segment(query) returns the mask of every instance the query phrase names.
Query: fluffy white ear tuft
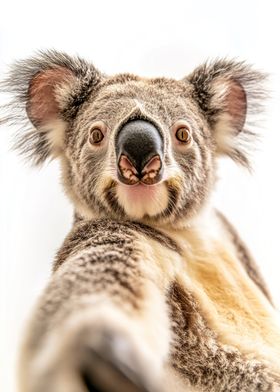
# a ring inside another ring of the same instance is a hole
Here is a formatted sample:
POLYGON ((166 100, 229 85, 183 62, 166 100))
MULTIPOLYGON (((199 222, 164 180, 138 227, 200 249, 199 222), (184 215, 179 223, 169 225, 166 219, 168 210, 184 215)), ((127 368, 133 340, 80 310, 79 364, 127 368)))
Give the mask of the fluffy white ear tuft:
POLYGON ((247 109, 247 97, 244 89, 241 84, 232 80, 227 81, 219 81, 213 84, 213 95, 212 99, 214 103, 220 107, 220 111, 213 128, 215 138, 217 147, 217 152, 223 154, 230 154, 235 142, 235 139, 238 138, 238 134, 243 131, 246 119, 247 109))
POLYGON ((62 107, 60 98, 58 94, 59 90, 63 89, 63 85, 74 84, 75 80, 74 76, 68 68, 58 67, 53 69, 49 69, 41 72, 34 76, 30 83, 28 91, 28 99, 26 109, 29 118, 35 126, 43 126, 59 118, 62 107))
POLYGON ((261 113, 264 99, 266 95, 263 84, 267 76, 254 70, 249 66, 241 62, 226 60, 218 60, 211 63, 206 63, 199 67, 189 76, 182 80, 192 85, 192 97, 197 103, 207 120, 212 132, 217 154, 222 154, 227 155, 237 162, 247 167, 251 167, 248 158, 248 153, 252 145, 252 136, 254 139, 254 133, 250 128, 251 124, 255 125, 255 117, 261 113))
POLYGON ((103 75, 91 64, 77 57, 71 57, 63 53, 52 51, 47 51, 27 60, 19 61, 13 66, 7 79, 1 83, 0 90, 12 94, 12 101, 3 108, 8 114, 2 119, 2 123, 22 125, 14 146, 36 164, 42 163, 49 157, 55 157, 62 153, 65 146, 65 130, 70 122, 76 115, 81 104, 86 101, 90 94, 100 81, 103 75), (34 127, 30 129, 30 121, 34 127))
POLYGON ((75 87, 75 78, 73 74, 68 68, 58 67, 53 69, 49 69, 41 72, 34 76, 30 83, 28 91, 28 99, 26 105, 26 111, 29 119, 41 134, 49 148, 51 155, 54 157, 58 156, 63 149, 64 141, 64 136, 67 125, 67 123, 61 114, 64 108, 63 98, 66 96, 69 86, 75 87))

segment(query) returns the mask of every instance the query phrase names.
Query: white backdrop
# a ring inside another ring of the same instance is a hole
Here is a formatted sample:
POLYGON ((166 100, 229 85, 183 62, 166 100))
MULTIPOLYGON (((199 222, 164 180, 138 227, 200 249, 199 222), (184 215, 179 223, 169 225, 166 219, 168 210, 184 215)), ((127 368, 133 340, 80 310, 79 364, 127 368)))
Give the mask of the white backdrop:
MULTIPOLYGON (((221 0, 147 1, 66 1, 50 0, 46 2, 7 0, 1 4, 0 23, 0 70, 2 75, 13 60, 31 55, 36 49, 53 48, 86 57, 107 74, 127 71, 149 76, 161 75, 179 78, 190 72, 192 68, 208 58, 229 56, 244 59, 271 74, 272 100, 268 103, 267 118, 263 131, 263 138, 255 158, 255 172, 252 177, 226 160, 222 162, 219 182, 215 196, 215 203, 235 224, 251 248, 269 284, 276 303, 280 304, 279 276, 280 268, 279 262, 280 182, 280 133, 279 129, 280 99, 279 4, 278 0, 254 1, 235 0, 231 2, 221 0)), ((40 170, 31 169, 14 153, 9 150, 11 131, 2 127, 0 133, 0 307, 0 391, 15 392, 15 358, 24 323, 32 305, 48 279, 52 260, 71 224, 71 208, 60 187, 58 166, 55 161, 40 170)))

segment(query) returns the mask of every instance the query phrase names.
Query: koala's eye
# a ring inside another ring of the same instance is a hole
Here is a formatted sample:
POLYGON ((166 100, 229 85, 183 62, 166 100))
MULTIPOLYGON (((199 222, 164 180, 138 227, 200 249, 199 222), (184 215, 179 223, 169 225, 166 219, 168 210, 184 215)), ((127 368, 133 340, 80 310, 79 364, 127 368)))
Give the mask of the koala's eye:
POLYGON ((188 123, 184 120, 178 120, 172 127, 173 134, 178 141, 183 144, 190 144, 192 141, 192 132, 190 127, 188 123))
POLYGON ((190 131, 186 126, 182 126, 178 128, 175 134, 176 138, 181 142, 185 143, 189 143, 191 140, 191 136, 190 131))
POLYGON ((192 134, 192 130, 187 121, 183 120, 177 120, 173 125, 171 128, 171 131, 174 139, 173 139, 175 143, 175 146, 179 148, 189 147, 192 143, 193 139, 192 134))
POLYGON ((97 144, 101 142, 103 140, 104 136, 101 130, 102 129, 97 128, 93 128, 90 133, 90 135, 89 140, 91 144, 97 144))
POLYGON ((106 133, 106 126, 102 121, 95 123, 90 130, 89 135, 89 143, 93 145, 97 145, 101 143, 101 142, 104 138, 106 133))

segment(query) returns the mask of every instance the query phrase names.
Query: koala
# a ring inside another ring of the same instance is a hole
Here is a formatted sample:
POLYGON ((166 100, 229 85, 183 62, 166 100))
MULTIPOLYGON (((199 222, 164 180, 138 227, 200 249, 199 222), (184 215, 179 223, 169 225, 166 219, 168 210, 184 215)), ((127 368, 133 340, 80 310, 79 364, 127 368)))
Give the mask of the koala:
POLYGON ((60 162, 63 187, 74 207, 73 227, 55 257, 52 276, 33 313, 26 332, 20 354, 18 383, 20 392, 118 392, 151 391, 264 392, 280 390, 280 321, 266 285, 249 251, 230 222, 212 206, 211 195, 216 183, 218 157, 225 155, 249 169, 250 163, 248 152, 256 137, 251 124, 260 112, 265 95, 264 84, 266 76, 245 63, 226 59, 208 61, 180 80, 162 77, 146 78, 127 73, 110 76, 101 73, 95 66, 81 58, 50 50, 14 64, 0 88, 11 95, 11 102, 6 105, 2 124, 19 124, 15 147, 36 165, 56 157, 60 162))

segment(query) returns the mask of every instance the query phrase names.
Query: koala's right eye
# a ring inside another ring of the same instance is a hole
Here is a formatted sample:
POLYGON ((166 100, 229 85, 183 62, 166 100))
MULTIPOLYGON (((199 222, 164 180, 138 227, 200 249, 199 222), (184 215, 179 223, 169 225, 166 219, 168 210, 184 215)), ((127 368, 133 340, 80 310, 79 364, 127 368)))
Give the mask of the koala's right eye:
POLYGON ((88 139, 90 144, 96 146, 97 146, 101 143, 105 136, 107 131, 107 129, 106 125, 102 122, 98 122, 94 124, 90 130, 88 139))
POLYGON ((97 144, 101 142, 104 137, 103 133, 102 132, 99 128, 95 128, 91 130, 90 136, 90 140, 91 144, 97 144))

